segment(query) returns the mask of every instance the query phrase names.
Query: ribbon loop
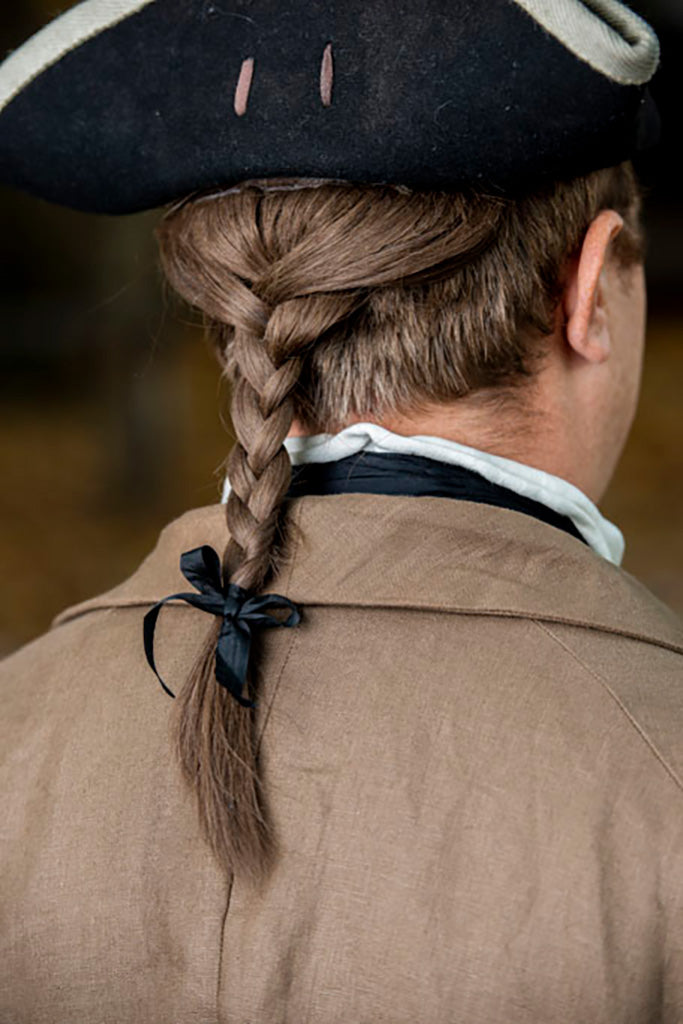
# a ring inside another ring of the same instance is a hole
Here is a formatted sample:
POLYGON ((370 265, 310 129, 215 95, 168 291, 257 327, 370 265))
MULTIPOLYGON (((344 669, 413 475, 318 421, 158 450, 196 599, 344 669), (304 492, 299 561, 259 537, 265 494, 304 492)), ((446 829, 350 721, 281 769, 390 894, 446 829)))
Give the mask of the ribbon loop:
POLYGON ((202 593, 211 595, 222 594, 221 563, 218 555, 212 547, 205 545, 182 554, 180 561, 180 568, 186 579, 198 590, 202 593))
POLYGON ((181 572, 199 593, 178 593, 165 598, 159 602, 145 615, 143 629, 144 647, 147 660, 166 693, 172 697, 176 697, 162 679, 157 669, 154 656, 154 636, 159 615, 164 605, 171 601, 180 600, 222 619, 215 659, 215 673, 217 682, 228 690, 234 699, 243 707, 252 708, 256 705, 243 696, 251 650, 252 632, 253 628, 292 627, 301 622, 301 613, 295 604, 286 597, 274 594, 254 595, 234 583, 223 583, 220 558, 212 547, 205 545, 183 554, 180 560, 181 572), (267 613, 271 609, 289 609, 290 613, 286 620, 280 620, 267 613))

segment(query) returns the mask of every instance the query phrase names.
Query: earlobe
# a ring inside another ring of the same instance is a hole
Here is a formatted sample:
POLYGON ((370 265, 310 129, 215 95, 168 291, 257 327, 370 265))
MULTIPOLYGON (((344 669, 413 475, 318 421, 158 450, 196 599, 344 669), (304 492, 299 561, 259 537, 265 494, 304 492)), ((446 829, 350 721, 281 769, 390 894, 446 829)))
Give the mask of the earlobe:
POLYGON ((614 210, 602 210, 591 223, 584 239, 579 255, 570 265, 563 297, 563 305, 565 316, 565 337, 568 344, 575 353, 590 363, 602 363, 609 358, 611 343, 609 321, 606 308, 603 272, 608 258, 610 244, 622 228, 624 219, 614 210))

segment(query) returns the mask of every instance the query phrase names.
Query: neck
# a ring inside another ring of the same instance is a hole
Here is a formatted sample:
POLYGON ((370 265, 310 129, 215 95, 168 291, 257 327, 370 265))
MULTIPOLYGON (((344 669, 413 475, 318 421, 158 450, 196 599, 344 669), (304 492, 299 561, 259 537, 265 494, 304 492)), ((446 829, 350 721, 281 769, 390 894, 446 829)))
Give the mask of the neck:
MULTIPOLYGON (((523 410, 518 401, 497 393, 482 392, 449 405, 425 405, 415 414, 389 415, 381 419, 362 417, 352 417, 343 426, 364 422, 373 422, 394 433, 404 436, 424 435, 440 437, 539 469, 564 479, 578 488, 597 504, 605 489, 596 478, 593 453, 590 459, 582 443, 580 431, 572 428, 562 410, 555 405, 546 408, 539 402, 525 402, 523 410)), ((295 420, 288 437, 307 436, 311 433, 295 420)))

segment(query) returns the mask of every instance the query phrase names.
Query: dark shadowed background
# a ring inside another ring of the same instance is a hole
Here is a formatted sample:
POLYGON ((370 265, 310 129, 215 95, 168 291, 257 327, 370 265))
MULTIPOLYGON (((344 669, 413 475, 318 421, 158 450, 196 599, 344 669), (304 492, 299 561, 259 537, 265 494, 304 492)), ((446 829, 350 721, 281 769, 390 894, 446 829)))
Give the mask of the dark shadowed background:
MULTIPOLYGON (((41 633, 59 610, 122 581, 153 545, 161 527, 184 510, 219 500, 222 462, 233 444, 227 417, 227 394, 201 328, 163 290, 152 234, 159 213, 115 219, 78 214, 0 189, 0 567, 0 655, 41 633)), ((648 189, 650 316, 642 398, 631 438, 602 508, 625 532, 627 544, 624 566, 683 614, 683 481, 682 476, 683 268, 678 251, 683 234, 683 207, 678 150, 683 56, 683 0, 642 0, 631 5, 653 23, 662 41, 662 67, 654 89, 664 119, 664 140, 640 168, 648 189)), ((0 55, 6 54, 69 4, 55 0, 7 0, 0 13, 0 55)))

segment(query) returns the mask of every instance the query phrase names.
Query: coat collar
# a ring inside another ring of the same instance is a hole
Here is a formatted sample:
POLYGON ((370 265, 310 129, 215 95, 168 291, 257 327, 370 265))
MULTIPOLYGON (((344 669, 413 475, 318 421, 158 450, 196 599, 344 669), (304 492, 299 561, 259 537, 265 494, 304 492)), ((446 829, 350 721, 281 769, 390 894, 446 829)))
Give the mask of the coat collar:
MULTIPOLYGON (((570 519, 589 545, 599 554, 617 565, 621 564, 624 552, 624 538, 619 528, 604 518, 595 504, 581 490, 564 479, 541 469, 442 437, 429 435, 399 435, 371 421, 349 425, 335 435, 325 433, 309 436, 287 438, 284 443, 294 467, 302 464, 335 461, 361 453, 417 455, 439 462, 468 469, 495 485, 544 505, 558 514, 570 519)), ((223 497, 225 503, 230 491, 230 482, 226 480, 223 497)))
MULTIPOLYGON (((574 537, 524 514, 491 506, 444 498, 346 494, 330 496, 307 496, 289 502, 293 525, 286 563, 264 592, 280 593, 298 604, 427 609, 455 613, 527 618, 567 623, 638 638, 683 652, 683 622, 631 575, 606 561, 574 537)), ((226 544, 225 506, 213 505, 186 513, 163 530, 156 547, 129 579, 107 593, 64 611, 55 621, 55 626, 99 608, 150 606, 170 594, 189 589, 178 568, 181 553, 206 543, 222 553, 226 544)))

